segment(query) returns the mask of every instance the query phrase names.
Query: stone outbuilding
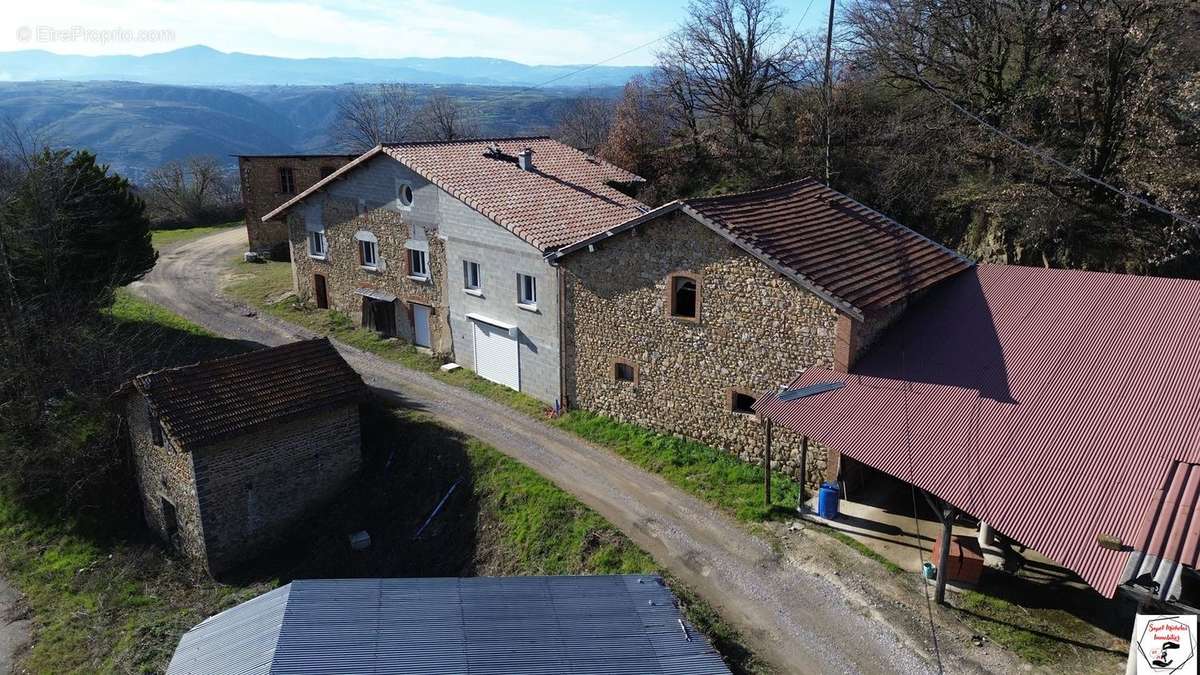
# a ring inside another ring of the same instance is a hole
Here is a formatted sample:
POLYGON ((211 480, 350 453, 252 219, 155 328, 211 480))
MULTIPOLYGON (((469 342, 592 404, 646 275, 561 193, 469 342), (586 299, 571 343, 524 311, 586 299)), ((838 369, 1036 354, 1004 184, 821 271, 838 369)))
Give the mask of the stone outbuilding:
POLYGON ((357 155, 334 155, 277 154, 273 155, 237 155, 249 250, 266 254, 281 260, 288 260, 288 231, 286 221, 282 219, 262 220, 263 216, 340 168, 357 155))
MULTIPOLYGON (((812 179, 806 179, 748 193, 671 202, 631 221, 562 249, 551 259, 563 268, 566 389, 573 406, 721 447, 748 461, 760 459, 765 431, 751 407, 758 396, 792 380, 797 371, 814 365, 844 371, 901 312, 914 295, 972 266, 973 262, 812 179)), ((804 478, 810 485, 836 473, 837 460, 820 447, 810 446, 805 457, 803 439, 780 428, 774 440, 777 467, 804 478)))
POLYGON ((123 390, 135 470, 146 523, 165 543, 217 574, 266 550, 284 538, 313 511, 332 499, 361 467, 360 404, 368 393, 363 381, 326 339, 317 339, 140 375, 123 390))

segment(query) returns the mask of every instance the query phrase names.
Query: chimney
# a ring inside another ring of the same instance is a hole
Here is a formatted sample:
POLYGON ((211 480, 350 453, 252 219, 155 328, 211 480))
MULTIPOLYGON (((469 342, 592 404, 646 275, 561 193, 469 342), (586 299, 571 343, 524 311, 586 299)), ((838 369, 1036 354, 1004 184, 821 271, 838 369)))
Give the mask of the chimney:
POLYGON ((525 171, 534 171, 533 154, 533 150, 529 147, 525 147, 518 155, 518 164, 521 169, 525 171))

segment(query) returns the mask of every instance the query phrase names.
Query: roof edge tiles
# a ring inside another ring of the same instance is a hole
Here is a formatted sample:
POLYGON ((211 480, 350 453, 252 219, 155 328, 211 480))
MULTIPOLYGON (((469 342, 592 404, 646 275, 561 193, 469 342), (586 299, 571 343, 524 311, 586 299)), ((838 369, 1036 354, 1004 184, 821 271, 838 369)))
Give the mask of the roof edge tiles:
POLYGON ((135 390, 143 396, 163 427, 164 432, 185 450, 195 449, 264 427, 309 411, 341 403, 361 402, 368 395, 366 385, 326 338, 316 338, 181 366, 156 370, 136 376, 119 391, 118 395, 135 390))
POLYGON ((870 309, 895 302, 973 266, 974 261, 809 177, 760 189, 727 195, 673 201, 621 224, 571 244, 546 257, 554 262, 647 222, 681 211, 776 271, 852 317, 862 320, 870 309), (796 258, 796 247, 780 245, 780 234, 788 234, 787 241, 798 242, 810 230, 815 239, 834 237, 839 246, 857 246, 864 249, 855 257, 865 268, 856 270, 837 265, 808 266, 796 258), (909 243, 911 260, 922 264, 922 273, 904 276, 898 263, 893 271, 885 262, 896 256, 896 249, 885 242, 872 242, 873 248, 865 248, 864 232, 880 233, 873 238, 888 236, 878 228, 882 225, 909 243), (801 202, 807 212, 815 207, 821 214, 795 219, 795 211, 801 202), (736 206, 747 213, 729 214, 724 211, 736 206), (780 217, 793 216, 788 222, 779 223, 780 217), (844 210, 831 208, 835 200, 844 210))
POLYGON ((262 217, 264 221, 276 218, 383 153, 401 163, 434 185, 543 252, 552 250, 605 226, 621 222, 649 208, 612 187, 614 183, 644 183, 642 177, 545 136, 518 136, 464 139, 453 141, 410 141, 377 145, 262 217), (512 169, 482 171, 471 163, 485 157, 491 161, 501 161, 511 153, 487 154, 487 148, 513 143, 535 145, 534 169, 525 170, 510 162, 512 169), (536 158, 539 149, 552 161, 540 165, 536 158), (463 155, 463 148, 478 148, 478 153, 463 155), (525 191, 526 199, 515 198, 522 187, 525 191), (564 206, 574 207, 573 213, 564 213, 564 206), (572 227, 582 231, 569 234, 572 227))

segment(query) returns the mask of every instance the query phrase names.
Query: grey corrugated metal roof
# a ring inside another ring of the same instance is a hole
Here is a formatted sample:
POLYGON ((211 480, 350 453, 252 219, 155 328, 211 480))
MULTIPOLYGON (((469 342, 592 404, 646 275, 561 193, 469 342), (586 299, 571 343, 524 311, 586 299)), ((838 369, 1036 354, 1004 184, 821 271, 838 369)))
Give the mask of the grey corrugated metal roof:
POLYGON ((180 641, 167 670, 167 675, 196 675, 206 673, 219 673, 233 675, 269 675, 292 585, 286 585, 257 597, 207 619, 186 633, 180 641))
POLYGON ((643 675, 729 675, 729 670, 707 640, 690 625, 684 626, 673 595, 657 576, 612 576, 314 580, 298 581, 206 620, 184 636, 167 673, 286 673, 290 675, 374 673, 504 675, 515 673, 566 675, 632 673, 643 675), (284 593, 275 614, 265 611, 262 600, 284 593))

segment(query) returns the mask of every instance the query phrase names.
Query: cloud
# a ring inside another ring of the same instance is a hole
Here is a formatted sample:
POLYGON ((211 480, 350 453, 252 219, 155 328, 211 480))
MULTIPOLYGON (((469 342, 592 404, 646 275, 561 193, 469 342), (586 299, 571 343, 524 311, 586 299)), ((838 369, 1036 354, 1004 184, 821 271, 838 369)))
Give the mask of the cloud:
MULTIPOLYGON (((378 0, 350 0, 336 3, 325 0, 210 0, 205 2, 166 3, 143 0, 119 0, 103 3, 69 0, 53 3, 30 3, 5 9, 9 30, 0 29, 0 50, 39 48, 60 53, 89 54, 147 54, 200 43, 221 50, 301 58, 331 56, 388 57, 484 56, 537 64, 583 64, 604 59, 665 34, 673 26, 638 20, 597 4, 496 3, 480 10, 441 0, 409 0, 397 3, 378 0)), ((654 60, 652 47, 613 61, 615 65, 646 64, 654 60)))

